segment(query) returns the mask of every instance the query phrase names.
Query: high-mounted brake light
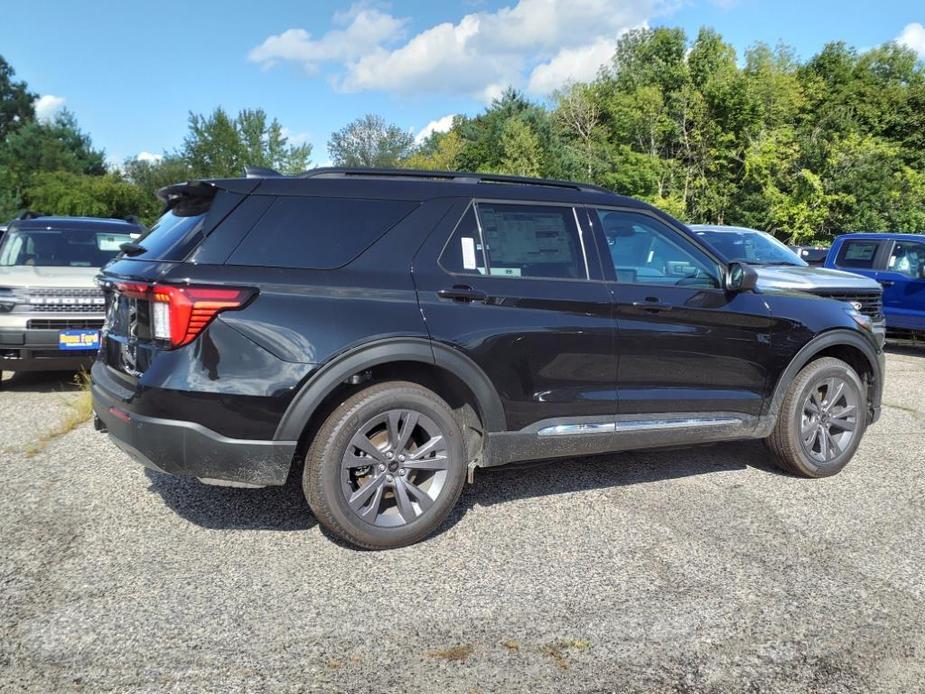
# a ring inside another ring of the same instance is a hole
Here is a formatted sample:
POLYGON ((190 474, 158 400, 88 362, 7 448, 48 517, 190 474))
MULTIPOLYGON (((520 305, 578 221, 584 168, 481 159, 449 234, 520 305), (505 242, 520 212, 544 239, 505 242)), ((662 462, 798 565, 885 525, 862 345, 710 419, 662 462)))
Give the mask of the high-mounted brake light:
POLYGON ((150 300, 151 304, 151 327, 154 339, 167 341, 172 348, 180 347, 193 341, 214 318, 221 311, 241 309, 255 294, 254 289, 201 286, 185 286, 160 284, 150 285, 131 283, 118 283, 117 288, 125 297, 150 300))

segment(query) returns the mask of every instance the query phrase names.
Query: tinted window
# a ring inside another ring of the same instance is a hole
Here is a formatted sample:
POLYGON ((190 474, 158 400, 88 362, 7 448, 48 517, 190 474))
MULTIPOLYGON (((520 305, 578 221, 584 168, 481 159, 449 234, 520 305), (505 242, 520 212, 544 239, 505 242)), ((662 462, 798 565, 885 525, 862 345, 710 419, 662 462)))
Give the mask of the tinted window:
POLYGON ((925 246, 920 242, 895 242, 888 265, 889 269, 912 278, 925 278, 925 246))
POLYGON ((470 206, 454 231, 441 256, 440 263, 444 269, 452 273, 467 274, 486 274, 487 270, 479 231, 474 208, 470 206))
POLYGON ((498 276, 546 278, 588 278, 572 207, 479 203, 478 210, 483 239, 486 247, 489 274, 498 276))
POLYGON ((86 267, 101 268, 118 253, 120 244, 131 241, 130 235, 89 230, 15 229, 6 234, 0 247, 0 266, 86 267))
POLYGON ((638 284, 719 286, 720 271, 715 262, 688 240, 656 219, 647 215, 621 211, 597 210, 598 221, 606 239, 618 282, 638 284))
POLYGON ((179 259, 171 256, 171 251, 175 248, 185 246, 184 242, 200 236, 206 213, 188 215, 172 210, 164 214, 157 222, 137 243, 145 249, 144 259, 179 259))
POLYGON ((249 233, 228 260, 229 264, 316 269, 331 269, 343 266, 355 258, 416 207, 418 202, 306 197, 282 197, 277 199, 249 233))
POLYGON ((837 256, 836 264, 843 267, 864 268, 873 268, 876 254, 880 244, 878 241, 849 240, 842 243, 837 256))

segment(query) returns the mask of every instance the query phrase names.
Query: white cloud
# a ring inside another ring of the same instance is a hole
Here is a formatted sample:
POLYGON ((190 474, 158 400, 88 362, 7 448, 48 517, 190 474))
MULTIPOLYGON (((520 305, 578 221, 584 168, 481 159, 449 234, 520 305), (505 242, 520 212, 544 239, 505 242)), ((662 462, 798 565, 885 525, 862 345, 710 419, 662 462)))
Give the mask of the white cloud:
POLYGON ((301 28, 289 29, 280 34, 271 36, 249 52, 248 59, 259 64, 265 69, 273 68, 280 60, 300 63, 309 74, 317 72, 319 64, 332 61, 341 63, 355 60, 385 43, 401 38, 407 20, 398 19, 375 8, 357 4, 347 11, 335 14, 333 22, 341 28, 331 30, 314 40, 309 32, 301 28))
POLYGON ((314 41, 304 29, 292 29, 270 38, 250 52, 250 59, 268 67, 283 59, 300 63, 311 73, 327 62, 333 66, 333 84, 343 92, 384 91, 399 93, 442 93, 465 94, 487 101, 497 97, 507 85, 526 86, 532 91, 542 94, 569 81, 592 78, 599 67, 611 58, 617 37, 629 28, 643 25, 647 20, 676 6, 675 0, 519 0, 495 11, 470 12, 454 23, 446 22, 426 28, 402 43, 399 39, 407 21, 366 6, 355 6, 348 14, 334 17, 345 28, 331 31, 314 41), (362 42, 347 38, 355 33, 365 36, 362 42), (355 28, 362 16, 364 29, 355 28))
POLYGON ((601 66, 609 62, 616 49, 617 39, 605 36, 588 45, 574 48, 563 48, 550 60, 535 67, 531 73, 528 84, 528 90, 538 94, 547 94, 569 82, 576 81, 590 81, 595 77, 601 66))
POLYGON ((41 96, 33 102, 36 116, 39 120, 51 120, 64 106, 66 98, 49 94, 41 96))
POLYGON ((136 159, 140 161, 155 163, 159 162, 163 159, 163 155, 149 152, 145 151, 141 151, 136 155, 136 159))
POLYGON ((452 126, 455 114, 449 114, 440 118, 430 121, 424 128, 419 131, 415 137, 415 143, 420 144, 436 131, 441 133, 449 131, 452 126))
POLYGON ((304 144, 310 140, 310 135, 306 132, 295 132, 284 126, 281 129, 282 136, 286 138, 289 145, 300 145, 304 144))
POLYGON ((925 27, 922 23, 914 22, 906 26, 896 40, 900 44, 905 46, 916 52, 919 57, 925 59, 925 27))

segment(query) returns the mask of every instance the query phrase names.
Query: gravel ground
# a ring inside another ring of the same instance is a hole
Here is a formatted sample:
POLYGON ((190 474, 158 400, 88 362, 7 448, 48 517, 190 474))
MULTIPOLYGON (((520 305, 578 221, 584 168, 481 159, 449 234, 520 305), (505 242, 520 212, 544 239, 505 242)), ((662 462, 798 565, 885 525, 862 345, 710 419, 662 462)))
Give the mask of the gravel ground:
POLYGON ((0 397, 0 689, 6 691, 323 691, 414 692, 567 691, 774 692, 925 691, 925 472, 925 350, 895 350, 889 355, 884 417, 867 435, 856 458, 840 476, 815 482, 788 477, 770 467, 762 445, 751 442, 672 451, 627 454, 480 472, 440 534, 417 546, 389 552, 359 552, 335 542, 315 524, 296 484, 261 491, 216 488, 144 471, 86 424, 36 452, 27 446, 68 412, 68 376, 21 375, 5 382, 0 397))

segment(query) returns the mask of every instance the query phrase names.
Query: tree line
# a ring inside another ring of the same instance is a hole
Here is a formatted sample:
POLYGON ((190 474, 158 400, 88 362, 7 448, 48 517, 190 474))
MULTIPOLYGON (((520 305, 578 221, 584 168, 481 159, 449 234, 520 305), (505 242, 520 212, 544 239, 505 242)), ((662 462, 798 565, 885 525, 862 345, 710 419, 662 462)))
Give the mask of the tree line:
MULTIPOLYGON (((836 41, 803 62, 787 46, 756 45, 741 55, 715 31, 703 28, 692 41, 678 28, 631 30, 620 39, 612 59, 592 82, 571 84, 539 103, 510 88, 476 116, 454 116, 451 127, 416 143, 412 134, 374 114, 365 115, 331 135, 327 152, 335 165, 478 171, 568 179, 594 183, 623 194, 642 198, 686 221, 733 224, 760 228, 794 243, 826 243, 839 233, 854 231, 925 231, 925 66, 910 49, 892 43, 861 52, 836 41)), ((219 108, 207 116, 191 114, 183 145, 156 161, 133 159, 110 169, 70 113, 63 112, 49 122, 36 120, 32 105, 35 97, 0 57, 0 214, 9 216, 22 207, 63 214, 138 215, 150 222, 160 211, 152 192, 161 186, 187 178, 239 176, 247 163, 295 174, 311 166, 311 146, 290 143, 279 123, 257 108, 232 115, 219 108)))

